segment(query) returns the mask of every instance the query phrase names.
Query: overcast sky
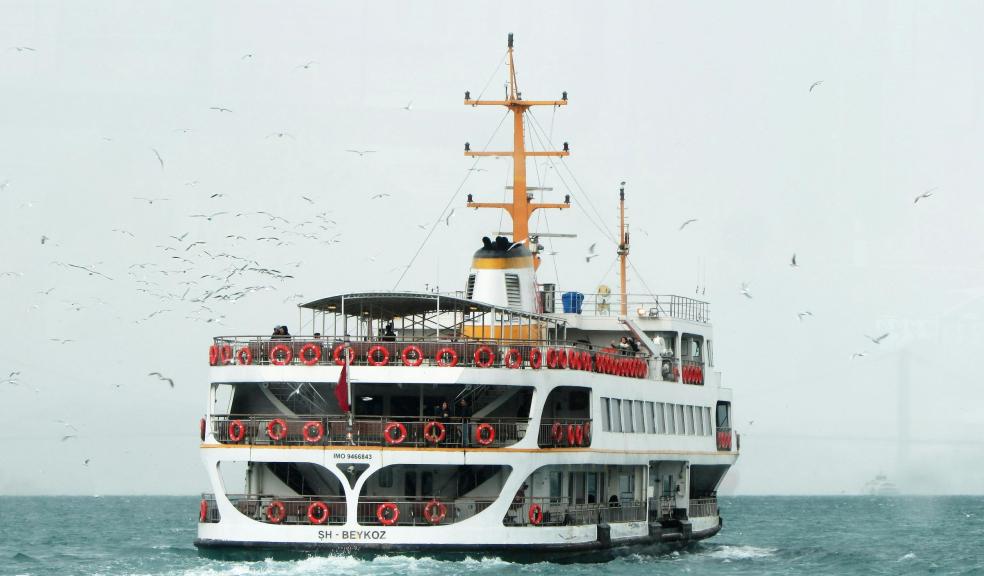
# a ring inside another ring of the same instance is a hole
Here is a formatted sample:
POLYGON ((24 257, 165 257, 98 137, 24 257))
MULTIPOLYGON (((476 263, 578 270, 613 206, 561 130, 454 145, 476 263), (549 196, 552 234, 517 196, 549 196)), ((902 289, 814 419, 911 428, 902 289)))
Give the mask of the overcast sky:
POLYGON ((630 291, 692 295, 699 285, 712 305, 717 366, 732 389, 743 452, 726 485, 735 493, 851 493, 882 471, 910 492, 979 494, 984 488, 984 381, 973 363, 984 344, 984 241, 982 86, 984 4, 977 2, 459 3, 249 2, 5 2, 0 9, 0 273, 0 319, 0 379, 17 370, 19 385, 0 384, 0 439, 7 447, 0 470, 0 494, 191 493, 210 490, 198 458, 197 424, 207 396, 206 348, 215 334, 268 334, 275 323, 298 324, 294 303, 348 291, 390 289, 448 203, 456 208, 448 226, 441 221, 399 288, 461 290, 479 238, 510 222, 495 212, 464 210, 464 194, 495 202, 509 183, 510 161, 485 159, 470 174, 462 145, 509 147, 509 123, 496 133, 503 110, 462 106, 463 91, 501 95, 506 34, 514 31, 520 88, 526 98, 570 97, 570 107, 534 111, 542 132, 571 146, 570 171, 529 168, 531 182, 555 188, 548 201, 573 193, 575 208, 534 222, 532 228, 579 235, 555 242, 538 279, 585 292, 616 283, 614 246, 599 227, 614 229, 618 181, 626 180, 633 243, 630 291), (221 284, 203 275, 227 271, 228 263, 202 252, 238 254, 294 277, 283 281, 256 273, 238 278, 237 287, 268 286, 234 303, 210 302, 211 312, 189 302, 221 284), (905 369, 909 383, 908 410, 899 412, 899 377, 905 369), (596 241, 603 255, 585 264, 582 254, 596 241), (146 374, 154 370, 175 379, 174 389, 146 374), (89 266, 112 280, 55 262, 89 266), (902 451, 896 441, 901 430, 912 439, 902 451), (267 211, 292 222, 271 221, 254 211, 267 211), (878 346, 863 337, 891 332, 878 346), (189 215, 225 212, 210 221, 189 215), (360 158, 346 149, 377 150, 360 158))

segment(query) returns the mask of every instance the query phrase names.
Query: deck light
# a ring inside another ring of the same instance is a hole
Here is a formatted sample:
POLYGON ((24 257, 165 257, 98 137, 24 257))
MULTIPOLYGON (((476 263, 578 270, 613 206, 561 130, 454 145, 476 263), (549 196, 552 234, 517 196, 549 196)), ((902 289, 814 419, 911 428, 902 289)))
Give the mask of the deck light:
POLYGON ((566 204, 570 204, 570 195, 568 194, 566 195, 565 196, 564 203, 566 204))
POLYGON ((467 196, 467 202, 469 203, 473 203, 473 196, 470 192, 467 196))
POLYGON ((567 101, 568 99, 568 95, 567 91, 563 91, 562 94, 562 99, 563 101, 567 101))
POLYGON ((466 152, 470 151, 470 144, 471 143, 467 142, 465 144, 465 150, 466 152))
POLYGON ((564 142, 563 145, 563 151, 565 152, 569 152, 569 144, 568 142, 564 142))
POLYGON ((471 100, 470 95, 470 91, 465 91, 465 100, 471 100))

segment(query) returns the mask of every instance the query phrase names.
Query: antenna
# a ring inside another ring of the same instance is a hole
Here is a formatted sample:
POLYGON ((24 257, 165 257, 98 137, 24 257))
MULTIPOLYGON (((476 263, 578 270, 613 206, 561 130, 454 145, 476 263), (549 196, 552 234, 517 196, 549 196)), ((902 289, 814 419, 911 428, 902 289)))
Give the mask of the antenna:
MULTIPOLYGON (((470 106, 493 105, 506 106, 513 114, 514 138, 513 151, 473 151, 467 145, 464 154, 470 157, 490 156, 501 157, 513 157, 513 197, 510 203, 498 203, 473 202, 470 197, 466 206, 472 208, 496 208, 505 210, 510 214, 513 224, 512 237, 514 241, 521 241, 530 246, 529 219, 534 211, 543 208, 565 209, 570 207, 569 197, 562 203, 532 203, 528 193, 526 173, 526 161, 527 157, 546 156, 570 156, 569 145, 565 142, 563 151, 526 151, 524 135, 524 114, 531 106, 563 106, 568 104, 566 91, 562 100, 524 100, 518 90, 513 52, 513 33, 508 36, 508 52, 509 80, 505 100, 472 100, 467 92, 464 104, 470 106)), ((534 259, 534 266, 538 268, 540 261, 538 255, 534 259)))

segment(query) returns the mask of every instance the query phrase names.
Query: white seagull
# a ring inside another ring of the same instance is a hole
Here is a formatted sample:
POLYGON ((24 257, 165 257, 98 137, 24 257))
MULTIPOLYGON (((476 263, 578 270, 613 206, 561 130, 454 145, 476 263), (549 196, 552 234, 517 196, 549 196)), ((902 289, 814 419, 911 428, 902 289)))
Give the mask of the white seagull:
POLYGON ((586 262, 590 263, 591 259, 599 255, 595 253, 596 243, 592 243, 588 248, 588 252, 585 256, 586 262))
POLYGON ((919 200, 931 197, 933 191, 939 187, 934 187, 924 192, 916 197, 915 198, 913 203, 915 204, 919 202, 919 200))
POLYGON ((864 336, 869 339, 872 342, 877 345, 883 340, 888 337, 890 333, 885 333, 879 336, 875 337, 874 337, 867 335, 864 336))
POLYGON ((686 226, 692 223, 697 221, 697 219, 689 219, 687 220, 681 224, 678 231, 682 231, 686 226))
POLYGON ((817 87, 823 83, 823 80, 819 80, 811 84, 808 91, 812 93, 813 89, 817 87))
POLYGON ((171 388, 174 388, 174 383, 173 379, 167 377, 158 372, 152 372, 147 375, 150 376, 156 376, 159 380, 168 382, 171 388))
POLYGON ((745 296, 747 298, 752 299, 752 296, 749 290, 749 283, 745 282, 741 282, 741 294, 745 296))

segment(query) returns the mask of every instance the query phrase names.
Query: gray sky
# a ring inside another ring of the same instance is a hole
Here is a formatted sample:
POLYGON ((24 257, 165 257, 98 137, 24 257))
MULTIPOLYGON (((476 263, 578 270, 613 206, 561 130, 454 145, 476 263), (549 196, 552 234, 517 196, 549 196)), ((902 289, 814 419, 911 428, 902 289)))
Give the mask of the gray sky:
MULTIPOLYGON (((0 7, 0 263, 1 279, 0 378, 20 370, 19 386, 0 385, 0 438, 7 447, 0 471, 0 493, 192 493, 209 489, 197 453, 197 425, 207 394, 205 351, 213 334, 267 334, 275 323, 297 323, 294 301, 347 291, 389 289, 449 200, 472 164, 460 154, 465 141, 480 149, 502 117, 502 110, 463 107, 463 90, 501 94, 506 33, 515 32, 520 88, 528 99, 570 94, 569 108, 534 112, 557 146, 570 141, 575 208, 534 223, 534 229, 579 233, 577 240, 555 240, 556 262, 545 261, 539 279, 591 293, 601 282, 615 287, 614 248, 591 222, 588 198, 613 229, 618 181, 627 180, 634 264, 654 292, 689 295, 705 284, 716 329, 716 360, 734 394, 743 455, 727 484, 737 493, 836 493, 856 491, 877 472, 887 472, 907 490, 924 493, 980 493, 984 487, 981 378, 971 361, 984 345, 984 244, 981 240, 984 128, 981 121, 984 5, 973 2, 562 3, 48 2, 5 1, 0 7), (244 255, 295 277, 285 282, 254 274, 238 284, 275 287, 207 311, 137 291, 155 281, 159 292, 201 294, 227 265, 200 252, 244 255), (330 230, 304 225, 318 240, 264 229, 266 217, 233 215, 261 209, 299 223, 327 210, 330 230), (910 381, 907 460, 899 462, 897 389, 904 356, 910 381), (585 264, 581 256, 592 241, 607 255, 585 264), (91 265, 111 281, 51 262, 91 265), (175 390, 145 375, 153 370, 176 379, 175 390), (188 215, 229 211, 210 222, 188 215), (877 347, 862 336, 889 331, 877 347), (913 205, 913 197, 935 186, 934 195, 913 205), (279 235, 291 245, 253 239, 279 235), (378 150, 360 159, 349 148, 378 150), (151 205, 131 197, 168 197, 151 205), (815 316, 801 323, 795 314, 805 309, 815 316), (753 300, 738 292, 749 281, 753 300), (162 276, 157 269, 191 271, 162 276), (794 251, 801 267, 787 266, 794 251)), ((464 194, 497 201, 508 181, 509 161, 485 159, 456 196, 450 226, 439 226, 400 288, 460 290, 479 237, 499 229, 500 215, 463 209, 464 194)), ((556 188, 551 201, 569 192, 554 170, 544 172, 542 184, 556 188)), ((491 147, 508 147, 510 132, 499 130, 491 147)), ((633 274, 630 291, 647 291, 633 274)))

